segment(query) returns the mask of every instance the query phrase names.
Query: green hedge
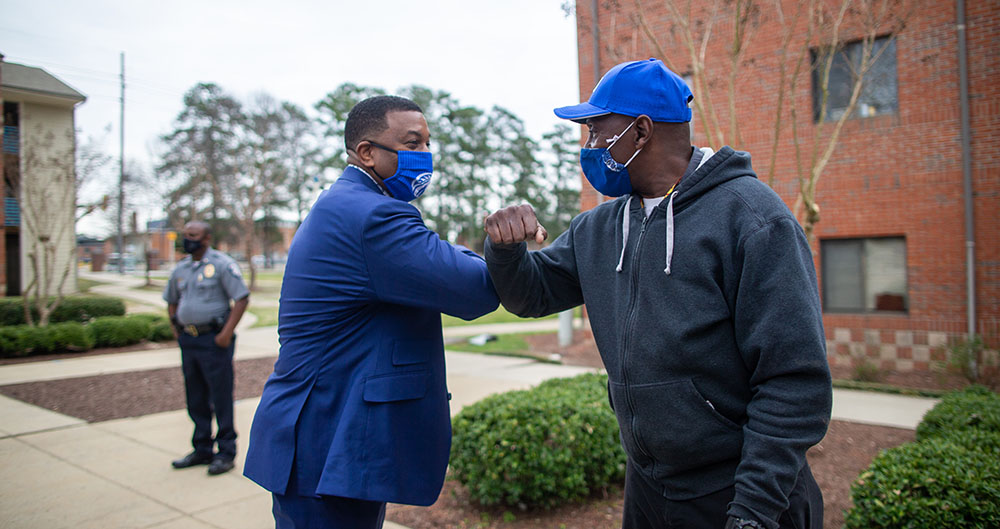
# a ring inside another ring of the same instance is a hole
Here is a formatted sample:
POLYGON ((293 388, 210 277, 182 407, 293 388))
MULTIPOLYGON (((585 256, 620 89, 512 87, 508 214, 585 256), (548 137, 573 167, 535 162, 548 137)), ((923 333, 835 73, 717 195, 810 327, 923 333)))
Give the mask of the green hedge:
MULTIPOLYGON (((125 314, 125 306, 121 299, 109 297, 89 296, 69 296, 64 299, 50 316, 50 323, 73 321, 84 323, 94 318, 104 316, 120 316, 125 314)), ((9 326, 25 324, 23 304, 23 297, 11 297, 9 298, 0 298, 0 326, 9 326)), ((37 310, 32 310, 33 317, 37 320, 37 310)))
POLYGON ((147 317, 125 316, 107 316, 95 319, 87 326, 93 333, 97 347, 118 347, 138 343, 150 337, 152 332, 152 326, 147 317))
POLYGON ((43 327, 23 325, 0 327, 0 357, 17 357, 58 352, 76 352, 89 350, 95 347, 115 347, 135 344, 146 340, 157 341, 166 341, 174 339, 169 322, 165 316, 153 314, 139 314, 127 316, 107 316, 98 318, 86 325, 75 322, 56 323, 43 327))
POLYGON ((949 434, 961 430, 983 430, 1000 432, 1000 395, 983 386, 974 385, 946 396, 931 410, 923 418, 916 431, 918 441, 949 434))
POLYGON ((626 458, 619 441, 617 421, 607 402, 606 375, 586 374, 574 378, 550 380, 531 390, 509 392, 488 397, 463 409, 453 420, 453 440, 450 464, 454 477, 466 486, 472 498, 484 505, 504 504, 509 506, 548 507, 586 497, 592 492, 623 480, 626 458))
POLYGON ((7 357, 17 357, 63 351, 85 351, 91 349, 94 345, 94 337, 83 324, 72 322, 65 322, 42 327, 36 327, 24 325, 0 327, 0 356, 7 357))
POLYGON ((845 527, 849 529, 874 528, 922 528, 926 527, 971 528, 1000 527, 1000 396, 981 386, 972 386, 947 396, 926 415, 917 429, 917 442, 909 443, 882 452, 852 486, 853 508, 847 513, 845 527))
POLYGON ((155 342, 175 340, 175 338, 168 318, 162 314, 152 313, 140 313, 129 316, 132 318, 139 319, 148 322, 152 328, 148 339, 155 342))
MULTIPOLYGON (((893 528, 947 528, 951 529, 1000 527, 1000 453, 996 450, 981 450, 957 435, 933 438, 920 442, 908 443, 881 453, 852 487, 853 506, 845 520, 846 529, 893 528)), ((1000 445, 1000 434, 977 434, 996 438, 993 447, 1000 445)))

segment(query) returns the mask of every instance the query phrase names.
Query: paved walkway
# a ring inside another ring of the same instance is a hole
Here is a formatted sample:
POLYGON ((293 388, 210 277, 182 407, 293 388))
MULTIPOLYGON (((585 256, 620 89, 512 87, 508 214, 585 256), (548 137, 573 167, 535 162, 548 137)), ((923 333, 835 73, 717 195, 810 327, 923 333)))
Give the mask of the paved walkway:
MULTIPOLYGON (((175 471, 168 462, 190 450, 191 423, 183 410, 92 424, 0 395, 0 513, 1 528, 217 528, 249 529, 273 527, 269 494, 241 476, 242 452, 232 473, 214 477, 206 476, 204 467, 175 471)), ((527 388, 550 378, 573 376, 591 369, 540 363, 528 359, 449 352, 447 358, 453 412, 492 393, 527 388)), ((0 385, 179 366, 179 348, 162 349, 0 366, 0 385)), ((278 347, 275 327, 243 330, 237 340, 236 359, 274 356, 278 347)), ((236 427, 245 442, 258 398, 236 402, 236 427)), ((463 333, 486 332, 470 325, 463 333)), ((387 522, 386 529, 406 529, 387 522)))
MULTIPOLYGON (((190 450, 191 423, 183 410, 91 424, 0 395, 0 527, 14 529, 105 528, 218 528, 249 529, 273 527, 269 494, 241 476, 242 451, 234 472, 209 478, 203 466, 176 472, 168 462, 190 450)), ((526 359, 451 352, 446 354, 453 412, 492 393, 527 388, 551 378, 571 376, 591 370, 585 368, 539 363, 526 359)), ((0 366, 0 385, 179 366, 178 348, 0 366)), ((912 429, 937 400, 835 389, 833 417, 837 419, 912 429)), ((237 341, 236 360, 274 356, 278 348, 276 328, 242 329, 237 341)), ((493 332, 554 329, 555 320, 499 326, 468 326, 451 328, 445 333, 457 336, 493 332)), ((236 427, 245 443, 258 398, 236 402, 236 427)), ((387 529, 406 529, 388 522, 387 529)))

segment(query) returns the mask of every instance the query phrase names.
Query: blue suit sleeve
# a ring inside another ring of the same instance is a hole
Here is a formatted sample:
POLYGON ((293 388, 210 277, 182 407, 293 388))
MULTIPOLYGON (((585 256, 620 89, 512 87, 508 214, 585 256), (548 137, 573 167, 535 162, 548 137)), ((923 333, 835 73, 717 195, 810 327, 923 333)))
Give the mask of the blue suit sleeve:
POLYGON ((375 295, 381 301, 433 310, 470 320, 496 310, 499 301, 483 259, 470 251, 447 243, 426 227, 417 210, 409 205, 401 202, 378 205, 365 224, 363 234, 363 245, 375 295))

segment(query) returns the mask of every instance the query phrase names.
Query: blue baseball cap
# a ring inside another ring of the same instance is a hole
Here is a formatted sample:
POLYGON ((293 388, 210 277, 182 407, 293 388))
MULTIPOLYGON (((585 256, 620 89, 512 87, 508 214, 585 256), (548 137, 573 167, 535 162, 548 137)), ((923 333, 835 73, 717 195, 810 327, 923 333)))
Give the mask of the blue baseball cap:
POLYGON ((690 89, 681 77, 671 71, 659 59, 651 58, 647 60, 628 62, 616 65, 605 74, 595 88, 589 100, 580 104, 553 109, 558 118, 581 122, 593 117, 614 113, 634 117, 645 114, 655 122, 690 122, 693 115, 688 103, 694 98, 690 89))

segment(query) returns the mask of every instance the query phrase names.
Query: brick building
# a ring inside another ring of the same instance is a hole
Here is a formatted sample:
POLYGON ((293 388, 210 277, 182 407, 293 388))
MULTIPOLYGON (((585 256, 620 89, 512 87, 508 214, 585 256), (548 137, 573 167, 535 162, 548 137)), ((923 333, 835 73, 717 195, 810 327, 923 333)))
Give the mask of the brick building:
MULTIPOLYGON (((965 176, 963 161, 959 23, 956 2, 927 2, 903 3, 905 24, 892 40, 876 34, 875 49, 885 48, 871 68, 854 113, 844 123, 837 146, 817 186, 816 199, 822 210, 812 241, 821 288, 830 363, 845 366, 864 358, 882 368, 927 370, 946 357, 943 345, 964 335, 970 329, 968 284, 965 176)), ((816 121, 823 102, 815 74, 808 71, 786 96, 776 156, 772 158, 782 37, 791 26, 791 46, 819 57, 823 43, 815 34, 807 41, 806 24, 782 25, 772 3, 759 3, 749 20, 752 30, 735 78, 735 121, 740 125, 739 148, 750 152, 759 177, 770 184, 795 212, 799 190, 795 160, 796 138, 828 137, 834 130, 838 103, 851 94, 840 83, 865 33, 859 19, 847 19, 840 32, 843 54, 831 71, 826 120, 816 121), (764 176, 774 159, 774 179, 764 176), (798 113, 788 111, 793 102, 798 113)), ((996 347, 1000 324, 1000 42, 1000 3, 970 2, 965 13, 971 193, 974 253, 974 294, 972 326, 996 347)), ((619 62, 660 56, 689 80, 695 63, 684 41, 684 29, 665 1, 646 0, 640 17, 635 3, 577 0, 580 97, 587 100, 597 77, 619 62)), ((727 102, 735 3, 716 1, 694 0, 689 20, 696 35, 713 19, 713 34, 705 48, 703 77, 707 94, 693 90, 696 98, 711 98, 724 129, 730 122, 727 102)), ((584 180, 581 208, 593 208, 602 198, 584 180)), ((709 144, 696 112, 693 144, 709 144)), ((804 2, 782 1, 786 21, 804 2)))

